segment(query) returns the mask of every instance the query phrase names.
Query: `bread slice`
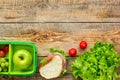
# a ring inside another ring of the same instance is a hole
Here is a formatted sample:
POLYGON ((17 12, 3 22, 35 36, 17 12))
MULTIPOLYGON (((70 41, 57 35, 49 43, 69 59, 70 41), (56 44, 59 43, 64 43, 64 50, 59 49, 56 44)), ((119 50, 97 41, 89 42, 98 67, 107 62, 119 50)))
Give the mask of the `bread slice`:
POLYGON ((59 77, 62 71, 62 67, 64 67, 62 65, 63 61, 61 57, 58 55, 53 56, 55 57, 51 57, 53 58, 44 65, 40 67, 39 71, 42 77, 47 78, 45 79, 50 79, 54 78, 59 77))

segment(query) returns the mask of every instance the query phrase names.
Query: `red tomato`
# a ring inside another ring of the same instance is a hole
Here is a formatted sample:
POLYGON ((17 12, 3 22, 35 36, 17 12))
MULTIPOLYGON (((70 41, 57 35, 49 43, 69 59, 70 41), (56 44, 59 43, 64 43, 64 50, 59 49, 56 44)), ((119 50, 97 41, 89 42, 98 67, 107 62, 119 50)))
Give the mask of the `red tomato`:
POLYGON ((79 45, 81 49, 85 49, 87 46, 87 42, 85 41, 81 41, 79 45))
POLYGON ((5 55, 4 51, 2 50, 0 50, 0 57, 4 57, 5 55))
POLYGON ((78 51, 74 48, 70 48, 72 49, 69 49, 69 56, 73 57, 76 56, 77 52, 78 51))
POLYGON ((6 54, 9 50, 9 45, 5 45, 4 47, 4 51, 6 54))

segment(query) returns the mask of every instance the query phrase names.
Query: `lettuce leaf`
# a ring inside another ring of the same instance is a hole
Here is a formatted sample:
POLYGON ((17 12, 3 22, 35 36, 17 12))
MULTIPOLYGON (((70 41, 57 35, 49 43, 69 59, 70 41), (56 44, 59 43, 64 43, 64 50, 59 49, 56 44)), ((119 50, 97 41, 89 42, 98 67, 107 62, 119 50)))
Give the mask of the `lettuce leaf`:
POLYGON ((111 44, 100 42, 96 42, 94 46, 90 49, 92 50, 88 52, 86 52, 82 55, 77 57, 73 63, 72 63, 71 67, 72 73, 75 78, 76 79, 80 77, 84 80, 116 80, 118 78, 119 74, 117 73, 118 69, 118 68, 120 65, 120 55, 118 55, 118 54, 114 49, 114 48, 113 44, 111 44))
POLYGON ((44 65, 46 62, 47 61, 46 58, 43 58, 42 60, 41 58, 40 65, 44 65))
POLYGON ((68 63, 68 60, 67 55, 63 50, 53 49, 55 48, 50 48, 50 52, 53 53, 57 52, 58 53, 62 54, 65 58, 68 63))

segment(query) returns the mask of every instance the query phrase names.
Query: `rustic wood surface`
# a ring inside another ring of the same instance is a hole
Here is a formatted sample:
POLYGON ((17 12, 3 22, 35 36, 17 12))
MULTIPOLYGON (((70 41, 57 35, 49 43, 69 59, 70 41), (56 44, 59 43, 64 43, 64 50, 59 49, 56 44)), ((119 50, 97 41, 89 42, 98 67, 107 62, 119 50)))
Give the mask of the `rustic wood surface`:
MULTIPOLYGON (((28 79, 33 80, 45 80, 39 74, 38 69, 40 65, 39 66, 39 61, 44 57, 45 57, 49 54, 50 54, 49 50, 52 46, 52 48, 64 50, 67 53, 69 49, 69 48, 73 47, 77 48, 78 52, 78 55, 82 54, 87 50, 88 52, 92 45, 93 46, 96 41, 99 41, 113 43, 117 52, 120 53, 120 23, 10 23, 6 24, 2 23, 0 25, 1 28, 0 35, 1 40, 5 40, 20 41, 28 41, 33 42, 36 44, 38 53, 38 65, 36 74, 32 76, 28 77, 2 77, 3 79, 7 79, 24 80, 28 79), (86 40, 88 43, 89 44, 86 50, 80 50, 78 45, 80 40, 86 40)), ((74 79, 71 73, 70 66, 70 65, 75 58, 68 57, 70 61, 69 61, 67 69, 68 69, 68 73, 63 77, 58 78, 52 80, 74 80, 74 79)))
POLYGON ((0 22, 120 22, 120 0, 0 0, 0 22))
MULTIPOLYGON (((27 77, 9 76, 0 76, 0 80, 45 80, 45 79, 41 77, 38 71, 40 64, 39 66, 39 61, 43 58, 45 58, 49 53, 50 55, 49 49, 52 48, 64 50, 67 54, 69 52, 68 51, 71 47, 75 47, 76 48, 78 52, 77 56, 83 54, 85 50, 86 51, 90 51, 88 50, 93 46, 96 41, 99 41, 111 43, 115 45, 115 48, 119 55, 120 53, 120 4, 120 0, 58 0, 8 0, 0 0, 0 40, 22 41, 27 41, 35 43, 37 47, 38 61, 38 65, 36 73, 32 76, 27 77), (89 43, 87 49, 83 50, 79 49, 79 45, 78 45, 81 40, 85 40, 89 43)), ((74 78, 71 73, 70 66, 72 62, 76 57, 72 58, 68 56, 69 60, 69 62, 67 68, 68 72, 65 76, 57 78, 51 80, 74 80, 74 78)))

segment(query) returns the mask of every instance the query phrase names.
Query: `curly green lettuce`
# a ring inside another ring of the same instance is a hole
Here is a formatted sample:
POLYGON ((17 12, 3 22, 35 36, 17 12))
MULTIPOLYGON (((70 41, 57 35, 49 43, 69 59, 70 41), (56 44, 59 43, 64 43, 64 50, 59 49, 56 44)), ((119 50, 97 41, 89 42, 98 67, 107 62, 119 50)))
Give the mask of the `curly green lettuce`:
POLYGON ((72 73, 76 80, 77 79, 80 77, 84 80, 116 80, 119 76, 118 72, 118 68, 120 65, 120 55, 118 55, 118 54, 114 49, 114 48, 113 44, 111 44, 100 42, 96 42, 94 46, 90 49, 92 50, 88 52, 86 52, 82 55, 78 56, 72 64, 71 67, 72 73))

